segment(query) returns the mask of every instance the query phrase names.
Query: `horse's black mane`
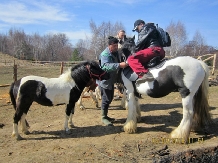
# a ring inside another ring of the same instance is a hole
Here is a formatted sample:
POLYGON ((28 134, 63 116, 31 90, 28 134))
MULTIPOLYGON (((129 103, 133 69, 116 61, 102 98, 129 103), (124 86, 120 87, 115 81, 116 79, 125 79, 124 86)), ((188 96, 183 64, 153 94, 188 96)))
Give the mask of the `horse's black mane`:
POLYGON ((82 62, 78 64, 71 68, 71 71, 73 71, 81 67, 83 67, 87 65, 88 65, 92 64, 90 63, 94 61, 84 61, 86 62, 82 62))
POLYGON ((77 85, 78 86, 82 84, 82 85, 86 83, 86 82, 90 80, 90 75, 88 70, 86 66, 89 65, 90 65, 90 69, 93 66, 99 66, 97 62, 93 60, 91 61, 86 61, 78 64, 71 68, 71 77, 73 78, 77 85))
POLYGON ((135 36, 131 38, 127 38, 124 42, 122 46, 122 51, 126 58, 128 58, 128 56, 129 56, 134 53, 135 53, 135 43, 134 39, 135 41, 135 36))

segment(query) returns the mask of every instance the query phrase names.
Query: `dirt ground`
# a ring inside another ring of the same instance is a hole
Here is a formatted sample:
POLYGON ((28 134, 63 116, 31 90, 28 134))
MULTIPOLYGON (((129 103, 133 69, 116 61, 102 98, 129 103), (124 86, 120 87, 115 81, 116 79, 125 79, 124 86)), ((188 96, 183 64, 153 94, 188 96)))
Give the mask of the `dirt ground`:
POLYGON ((174 128, 178 126, 182 117, 181 99, 178 93, 172 93, 164 98, 154 99, 144 96, 140 99, 142 114, 142 118, 140 123, 138 123, 138 132, 135 134, 127 134, 122 131, 122 127, 125 122, 128 111, 120 108, 120 100, 113 101, 109 111, 109 116, 116 118, 113 126, 108 127, 103 125, 101 121, 101 111, 95 107, 90 98, 83 99, 86 110, 81 110, 76 105, 75 113, 73 120, 75 127, 71 129, 71 134, 66 134, 63 130, 65 115, 65 106, 45 107, 34 103, 28 112, 27 119, 30 125, 30 130, 31 134, 27 135, 21 134, 24 140, 18 141, 11 137, 14 110, 9 100, 8 91, 9 87, 0 87, 0 108, 1 112, 0 117, 0 162, 5 163, 23 163, 59 162, 63 163, 86 162, 123 162, 127 163, 152 162, 218 162, 218 95, 218 87, 210 87, 210 98, 209 102, 211 107, 211 113, 213 118, 214 124, 206 127, 205 129, 199 132, 191 132, 189 144, 181 144, 177 142, 171 143, 167 141, 170 133, 174 128))

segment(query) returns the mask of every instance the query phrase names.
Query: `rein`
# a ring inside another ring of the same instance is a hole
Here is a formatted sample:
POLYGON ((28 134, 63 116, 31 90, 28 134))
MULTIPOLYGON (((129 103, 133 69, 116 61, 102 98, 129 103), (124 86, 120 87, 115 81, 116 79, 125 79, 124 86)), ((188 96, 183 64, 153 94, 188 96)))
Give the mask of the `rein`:
POLYGON ((93 76, 97 77, 99 81, 100 79, 101 81, 101 77, 107 72, 105 71, 101 74, 99 75, 95 74, 90 71, 90 65, 86 65, 86 67, 89 72, 90 78, 93 78, 93 76))

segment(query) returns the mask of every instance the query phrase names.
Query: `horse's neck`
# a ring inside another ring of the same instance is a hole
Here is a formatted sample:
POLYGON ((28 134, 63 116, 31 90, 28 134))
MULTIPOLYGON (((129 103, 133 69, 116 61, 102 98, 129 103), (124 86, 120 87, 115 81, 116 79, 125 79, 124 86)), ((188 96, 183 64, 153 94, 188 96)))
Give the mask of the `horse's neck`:
POLYGON ((80 75, 82 76, 76 77, 73 78, 75 82, 78 89, 83 90, 87 85, 90 81, 91 78, 89 77, 91 76, 87 76, 83 75, 85 76, 80 75))

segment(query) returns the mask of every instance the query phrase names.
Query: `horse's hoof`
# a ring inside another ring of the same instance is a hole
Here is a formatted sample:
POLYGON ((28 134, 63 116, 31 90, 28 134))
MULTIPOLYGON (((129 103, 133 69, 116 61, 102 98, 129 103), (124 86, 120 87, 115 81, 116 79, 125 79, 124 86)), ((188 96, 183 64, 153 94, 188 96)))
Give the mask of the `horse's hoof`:
POLYGON ((71 133, 70 129, 69 131, 68 129, 66 132, 67 135, 70 135, 71 133))
POLYGON ((22 133, 26 134, 24 135, 29 135, 30 133, 28 130, 22 133))
POLYGON ((24 139, 19 135, 17 137, 16 134, 12 133, 11 137, 12 135, 12 137, 16 137, 16 139, 17 141, 22 140, 24 139))
POLYGON ((69 127, 71 128, 75 128, 75 125, 74 124, 70 124, 69 127))
POLYGON ((16 139, 17 141, 22 140, 24 140, 24 138, 22 138, 19 134, 18 137, 16 139))
POLYGON ((87 109, 83 106, 80 106, 81 111, 82 110, 83 110, 87 109))

